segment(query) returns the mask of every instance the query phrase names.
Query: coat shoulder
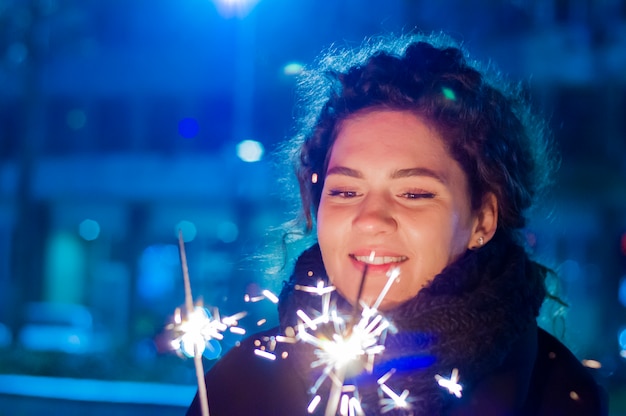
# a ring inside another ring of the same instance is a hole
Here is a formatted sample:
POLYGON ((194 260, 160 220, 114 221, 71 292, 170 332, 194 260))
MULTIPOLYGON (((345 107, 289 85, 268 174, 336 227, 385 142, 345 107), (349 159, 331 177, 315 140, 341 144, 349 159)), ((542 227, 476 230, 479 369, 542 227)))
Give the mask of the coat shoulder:
POLYGON ((569 349, 552 335, 540 328, 538 334, 538 344, 537 355, 530 386, 527 410, 528 414, 557 416, 561 415, 576 416, 603 416, 608 415, 608 401, 606 392, 596 381, 590 369, 584 367, 569 349))
MULTIPOLYGON (((302 402, 306 400, 306 387, 295 377, 285 377, 292 371, 290 362, 277 355, 275 359, 271 359, 272 353, 264 357, 255 354, 255 349, 259 348, 259 343, 265 338, 276 334, 278 330, 270 330, 247 338, 220 358, 205 375, 205 381, 209 406, 209 413, 213 416, 241 414, 268 415, 279 414, 287 409, 293 408, 302 409, 302 402)), ((201 415, 198 394, 195 398, 187 412, 188 416, 201 415)))

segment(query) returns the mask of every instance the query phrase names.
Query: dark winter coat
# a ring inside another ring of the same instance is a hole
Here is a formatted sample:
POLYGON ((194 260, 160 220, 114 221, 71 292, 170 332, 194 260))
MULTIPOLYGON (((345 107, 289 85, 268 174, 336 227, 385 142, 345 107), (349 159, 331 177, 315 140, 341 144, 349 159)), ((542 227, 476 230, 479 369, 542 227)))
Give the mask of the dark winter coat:
MULTIPOLYGON (((608 414, 607 399, 591 374, 562 343, 536 325, 536 316, 545 295, 544 285, 545 269, 530 260, 523 249, 513 243, 495 241, 476 251, 471 251, 447 268, 413 299, 386 314, 399 332, 387 336, 384 355, 377 359, 372 375, 358 376, 353 380, 358 387, 365 415, 382 414, 377 378, 392 368, 398 368, 392 388, 399 393, 406 389, 412 401, 410 409, 393 409, 385 415, 500 415, 591 416, 608 414), (458 398, 439 386, 434 379, 436 374, 449 375, 453 367, 459 370, 462 397, 458 398)), ((308 392, 320 373, 310 369, 314 357, 311 345, 274 343, 274 337, 297 323, 296 309, 309 310, 319 304, 319 297, 293 289, 298 285, 315 286, 317 279, 326 279, 318 247, 314 246, 300 256, 292 277, 284 288, 279 305, 280 327, 250 337, 222 357, 205 376, 211 416, 240 415, 306 415, 311 396, 308 392), (268 346, 277 359, 271 360, 254 355, 259 345, 268 346)), ((197 395, 187 414, 201 415, 197 395)), ((333 294, 338 309, 351 307, 340 296, 333 294)), ((314 414, 324 414, 324 405, 319 405, 314 414)))

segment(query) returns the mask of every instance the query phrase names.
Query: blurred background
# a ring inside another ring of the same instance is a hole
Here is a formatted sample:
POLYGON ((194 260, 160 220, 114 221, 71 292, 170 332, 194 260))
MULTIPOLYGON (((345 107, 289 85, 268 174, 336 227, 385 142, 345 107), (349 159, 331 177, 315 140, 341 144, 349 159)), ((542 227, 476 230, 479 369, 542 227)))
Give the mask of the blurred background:
MULTIPOLYGON (((556 187, 533 217, 527 235, 536 256, 559 271, 558 291, 570 306, 565 319, 542 323, 560 336, 581 360, 587 361, 611 396, 611 415, 626 415, 626 0, 107 0, 0 0, 0 415, 62 414, 67 415, 136 414, 181 415, 196 391, 193 361, 163 350, 156 341, 178 307, 185 301, 176 230, 183 229, 193 294, 225 315, 248 311, 241 324, 249 333, 276 323, 275 306, 270 301, 244 302, 244 294, 257 295, 263 290, 280 291, 282 275, 268 272, 257 258, 281 239, 272 229, 292 217, 293 207, 277 181, 289 171, 273 166, 271 154, 293 130, 296 75, 324 49, 332 45, 358 45, 367 35, 442 30, 463 41, 475 58, 491 60, 513 79, 524 81, 537 107, 548 116, 563 159, 556 187)), ((220 346, 226 351, 241 338, 228 333, 220 346)), ((215 361, 206 358, 205 370, 215 361)))

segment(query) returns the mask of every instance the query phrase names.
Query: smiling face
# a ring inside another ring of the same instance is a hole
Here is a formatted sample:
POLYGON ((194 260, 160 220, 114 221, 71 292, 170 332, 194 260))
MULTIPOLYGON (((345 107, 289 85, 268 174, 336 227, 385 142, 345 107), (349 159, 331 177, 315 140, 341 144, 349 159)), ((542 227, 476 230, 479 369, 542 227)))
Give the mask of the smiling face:
POLYGON ((372 110, 359 113, 343 121, 332 149, 317 216, 317 234, 325 267, 331 281, 342 295, 354 304, 357 299, 363 271, 367 262, 368 270, 361 298, 369 305, 373 304, 387 281, 386 273, 391 267, 400 266, 399 281, 393 284, 381 305, 381 309, 387 309, 413 297, 446 266, 456 259, 481 236, 486 240, 493 234, 497 213, 494 198, 477 212, 472 212, 467 178, 460 166, 448 153, 440 136, 412 113, 404 111, 372 110))

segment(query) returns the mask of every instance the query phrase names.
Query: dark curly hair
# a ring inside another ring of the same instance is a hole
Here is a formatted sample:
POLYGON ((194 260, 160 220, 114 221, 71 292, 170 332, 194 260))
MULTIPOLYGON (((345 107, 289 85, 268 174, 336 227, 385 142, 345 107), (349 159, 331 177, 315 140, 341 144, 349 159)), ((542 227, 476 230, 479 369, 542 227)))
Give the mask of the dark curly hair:
POLYGON ((498 200, 498 230, 516 238, 525 225, 527 212, 547 184, 555 161, 544 121, 536 117, 521 87, 507 82, 499 72, 469 60, 461 46, 442 34, 428 36, 410 35, 370 39, 357 49, 331 49, 322 56, 315 69, 304 71, 299 86, 302 113, 297 133, 291 141, 291 154, 299 184, 306 231, 311 232, 320 200, 329 156, 342 121, 358 112, 377 108, 412 112, 437 131, 443 139, 448 152, 461 166, 469 180, 473 209, 479 208, 486 193, 492 192, 498 200))

